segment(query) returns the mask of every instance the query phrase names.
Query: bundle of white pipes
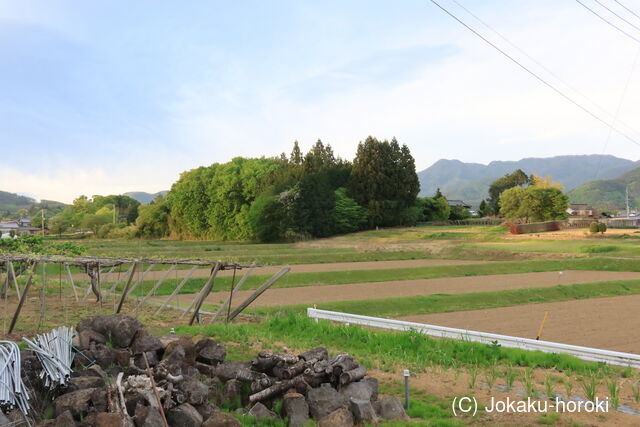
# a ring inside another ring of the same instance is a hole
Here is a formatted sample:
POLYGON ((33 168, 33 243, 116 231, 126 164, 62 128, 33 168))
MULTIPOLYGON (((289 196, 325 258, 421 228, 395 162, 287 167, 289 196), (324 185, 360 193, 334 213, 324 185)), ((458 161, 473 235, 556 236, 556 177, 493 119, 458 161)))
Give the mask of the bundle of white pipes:
POLYGON ((16 342, 0 340, 0 405, 5 405, 11 408, 18 407, 23 414, 27 415, 29 411, 29 397, 28 392, 21 378, 21 361, 20 350, 16 342))
POLYGON ((24 338, 23 339, 31 350, 36 354, 43 368, 40 374, 45 386, 51 389, 65 385, 70 377, 74 353, 72 349, 72 340, 74 333, 74 329, 62 326, 47 333, 35 336, 34 341, 24 338))

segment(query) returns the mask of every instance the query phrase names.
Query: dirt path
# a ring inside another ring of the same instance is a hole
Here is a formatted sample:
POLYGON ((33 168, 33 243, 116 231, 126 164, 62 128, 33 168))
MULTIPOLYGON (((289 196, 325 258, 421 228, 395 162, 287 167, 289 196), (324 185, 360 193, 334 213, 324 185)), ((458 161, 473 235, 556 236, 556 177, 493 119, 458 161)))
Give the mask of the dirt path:
MULTIPOLYGON (((413 296, 443 293, 455 294, 470 292, 480 292, 537 287, 549 287, 561 284, 574 284, 613 280, 621 280, 640 279, 640 273, 626 272, 582 271, 565 271, 561 277, 557 272, 547 272, 447 278, 409 280, 336 285, 311 286, 269 289, 253 303, 253 306, 269 306, 303 304, 319 304, 324 302, 413 296)), ((228 298, 228 291, 214 292, 206 299, 205 304, 219 304, 228 298)), ((239 291, 234 297, 234 301, 241 302, 254 291, 239 291)), ((193 299, 193 296, 181 295, 182 300, 193 299)))
POLYGON ((640 295, 623 296, 551 303, 533 304, 491 309, 403 317, 402 320, 508 335, 530 338, 534 338, 545 311, 549 312, 542 336, 543 340, 627 352, 640 353, 640 336, 637 332, 640 328, 640 295))
MULTIPOLYGON (((485 264, 493 261, 427 259, 412 260, 374 261, 339 263, 301 264, 291 266, 291 273, 304 273, 334 271, 365 270, 369 270, 422 267, 473 264, 485 264)), ((253 274, 274 274, 280 270, 283 266, 267 266, 256 268, 253 274)), ((167 271, 151 271, 145 275, 145 280, 159 280, 167 271)), ((191 277, 196 278, 208 277, 211 269, 205 268, 195 270, 191 277)), ((171 278, 182 278, 187 274, 188 269, 171 272, 171 278)), ((73 278, 79 280, 87 280, 88 276, 83 273, 74 273, 73 278)), ((218 273, 218 276, 231 276, 233 271, 228 270, 218 273)), ((114 273, 108 278, 109 282, 115 278, 114 273)), ((243 274, 242 270, 236 274, 243 274)), ((125 273, 120 273, 122 277, 125 273)))

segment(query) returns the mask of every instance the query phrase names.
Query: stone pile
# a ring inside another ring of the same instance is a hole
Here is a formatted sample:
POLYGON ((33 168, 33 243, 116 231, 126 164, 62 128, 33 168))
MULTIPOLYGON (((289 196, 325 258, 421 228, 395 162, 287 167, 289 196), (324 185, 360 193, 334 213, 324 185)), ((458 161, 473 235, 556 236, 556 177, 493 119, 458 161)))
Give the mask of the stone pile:
MULTIPOLYGON (((66 388, 58 390, 52 405, 55 418, 39 423, 44 426, 129 426, 148 427, 164 425, 186 427, 241 426, 239 419, 219 408, 235 409, 236 413, 257 418, 278 420, 286 417, 290 426, 313 425, 312 419, 319 426, 348 426, 377 423, 383 420, 408 418, 400 401, 394 397, 378 397, 378 380, 366 376, 367 370, 347 354, 329 355, 325 348, 319 347, 298 355, 291 353, 277 354, 264 350, 249 362, 226 361, 226 347, 208 338, 195 342, 188 336, 171 335, 156 337, 150 335, 139 321, 125 315, 94 316, 81 321, 76 328, 75 346, 80 350, 74 359, 75 368, 66 388)), ((41 368, 33 355, 24 355, 23 360, 23 377, 36 378, 41 368)))

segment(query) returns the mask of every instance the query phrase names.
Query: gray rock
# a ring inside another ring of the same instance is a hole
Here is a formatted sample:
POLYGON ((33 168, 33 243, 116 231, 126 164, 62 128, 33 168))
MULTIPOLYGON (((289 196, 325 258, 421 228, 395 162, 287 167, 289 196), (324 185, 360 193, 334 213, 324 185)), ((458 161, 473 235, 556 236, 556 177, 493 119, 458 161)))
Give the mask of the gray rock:
POLYGON ((348 400, 343 395, 339 393, 329 384, 325 383, 320 386, 320 387, 309 390, 307 394, 307 401, 311 415, 314 419, 319 420, 340 408, 346 408, 348 405, 348 400))
POLYGON ((216 412, 203 423, 202 427, 242 427, 240 421, 230 414, 223 412, 216 412))
POLYGON ((6 425, 11 423, 11 420, 5 416, 5 415, 1 410, 0 412, 0 426, 6 425))
POLYGON ((226 402, 230 403, 237 402, 240 406, 242 403, 242 384, 238 380, 232 379, 226 382, 223 387, 221 397, 221 402, 226 402))
POLYGON ((55 413, 57 417, 66 411, 70 411, 74 418, 79 419, 87 414, 90 402, 93 392, 97 390, 96 388, 88 388, 61 395, 54 400, 55 413))
POLYGON ((182 381, 179 385, 179 389, 184 393, 186 402, 194 406, 203 404, 208 401, 209 389, 206 385, 199 381, 194 379, 189 379, 182 381))
POLYGON ((135 425, 138 427, 149 427, 162 426, 164 423, 161 415, 158 409, 154 407, 137 404, 135 411, 135 425))
POLYGON ((295 427, 304 426, 309 421, 309 407, 303 395, 298 393, 286 393, 283 398, 283 408, 284 414, 288 419, 288 426, 295 427))
POLYGON ((354 398, 361 400, 366 400, 370 401, 373 400, 374 391, 372 388, 372 384, 363 380, 348 384, 340 389, 340 393, 348 399, 354 398))
POLYGON ((109 413, 103 412, 97 414, 93 425, 96 427, 128 427, 132 425, 131 421, 122 414, 118 413, 109 413))
POLYGON ((408 419, 408 417, 403 406, 402 402, 396 397, 386 397, 379 400, 374 403, 374 408, 378 416, 386 420, 391 420, 408 419))
POLYGON ((147 335, 138 334, 134 340, 131 346, 131 352, 135 355, 141 354, 145 352, 158 352, 164 349, 163 345, 159 338, 153 336, 147 335))
POLYGON ((378 418, 376 413, 370 400, 363 400, 354 398, 350 398, 350 409, 353 415, 354 415, 355 421, 360 422, 372 424, 378 424, 378 418))
POLYGON ((224 362, 226 355, 226 351, 225 347, 218 343, 210 339, 206 338, 201 340, 195 345, 196 359, 199 362, 204 363, 210 365, 216 365, 220 363, 224 362))
POLYGON ((354 419, 352 413, 348 409, 344 408, 339 408, 326 416, 320 419, 317 424, 318 427, 354 427, 354 419))
POLYGON ((89 349, 92 342, 102 344, 107 344, 107 338, 102 334, 92 329, 85 329, 78 334, 79 346, 80 350, 89 349))
POLYGON ((83 319, 77 326, 76 330, 80 333, 86 330, 92 330, 104 336, 108 339, 110 337, 113 346, 119 348, 128 348, 131 344, 138 331, 143 328, 141 323, 137 320, 129 316, 122 314, 115 314, 113 315, 98 315, 83 319))
MULTIPOLYGON (((70 411, 66 410, 54 419, 48 420, 41 424, 42 427, 75 427, 76 424, 70 411)), ((1 425, 5 425, 3 422, 1 425)))
POLYGON ((104 387, 105 383, 104 379, 100 377, 96 376, 82 376, 78 377, 71 377, 68 383, 68 388, 69 392, 75 391, 88 388, 93 388, 104 387))
POLYGON ((258 402, 249 410, 248 415, 249 415, 258 419, 269 419, 276 420, 280 417, 272 411, 267 408, 264 404, 258 402))
POLYGON ((184 403, 170 410, 167 414, 167 420, 171 426, 186 427, 200 427, 203 422, 203 418, 193 406, 188 403, 184 403))
POLYGON ((214 405, 209 401, 207 401, 202 404, 198 405, 194 405, 194 406, 199 413, 200 413, 204 420, 206 420, 209 418, 215 413, 220 411, 220 409, 214 405))

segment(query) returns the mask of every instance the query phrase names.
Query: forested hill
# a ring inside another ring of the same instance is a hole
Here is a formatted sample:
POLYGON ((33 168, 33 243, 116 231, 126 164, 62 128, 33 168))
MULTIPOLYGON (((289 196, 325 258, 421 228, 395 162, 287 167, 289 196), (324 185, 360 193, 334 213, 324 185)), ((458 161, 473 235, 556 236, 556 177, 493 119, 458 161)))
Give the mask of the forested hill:
POLYGON ((4 191, 0 191, 0 219, 8 219, 22 217, 30 217, 34 215, 44 208, 48 217, 56 214, 62 210, 66 205, 62 203, 54 201, 42 200, 39 202, 32 198, 4 191))
POLYGON ((494 161, 486 165, 474 163, 466 163, 456 160, 441 159, 428 168, 418 173, 421 186, 420 196, 432 196, 439 187, 448 199, 460 199, 477 206, 481 200, 487 197, 487 192, 491 182, 500 177, 517 169, 522 169, 525 173, 543 176, 552 175, 553 181, 564 185, 566 192, 596 178, 607 179, 614 178, 637 167, 639 163, 609 155, 569 155, 544 158, 527 158, 516 161, 494 161))
POLYGON ((629 192, 630 209, 637 210, 640 206, 640 166, 619 176, 613 179, 594 180, 581 185, 568 193, 569 198, 571 203, 586 203, 591 205, 596 209, 606 211, 612 211, 626 208, 626 192, 628 186, 629 192))

